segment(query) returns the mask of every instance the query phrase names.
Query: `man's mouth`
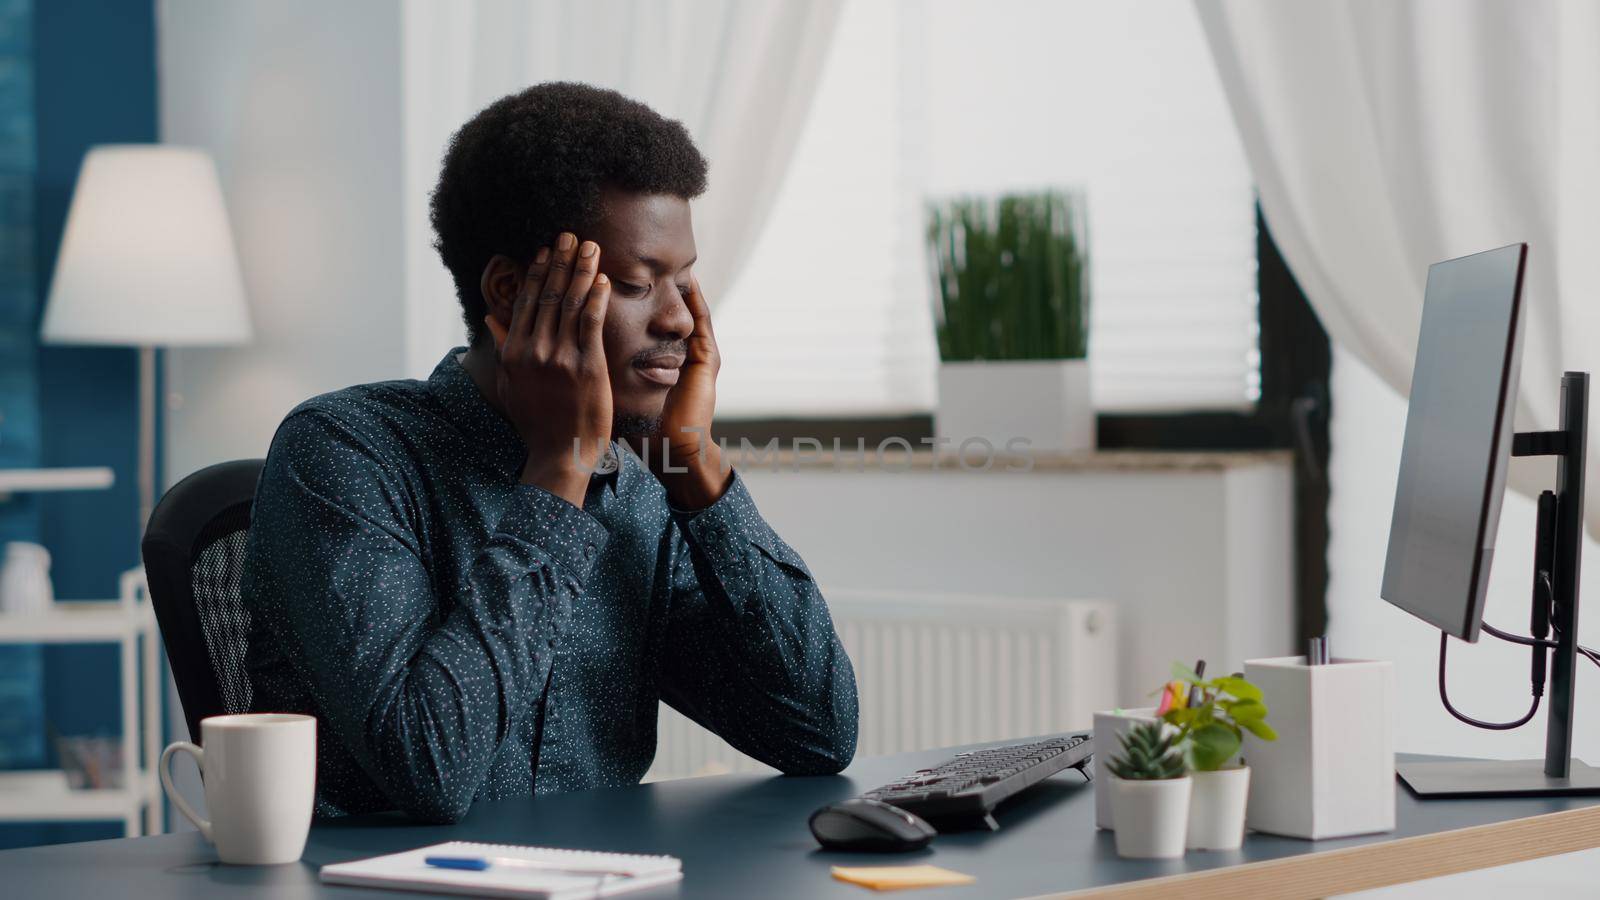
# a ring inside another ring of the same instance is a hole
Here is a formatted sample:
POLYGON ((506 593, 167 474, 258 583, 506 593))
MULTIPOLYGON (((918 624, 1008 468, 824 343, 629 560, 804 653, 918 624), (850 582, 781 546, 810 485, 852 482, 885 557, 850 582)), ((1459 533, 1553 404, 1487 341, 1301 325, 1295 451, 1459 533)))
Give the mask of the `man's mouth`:
POLYGON ((635 361, 633 365, 646 380, 668 387, 675 385, 678 381, 681 367, 684 361, 682 357, 671 355, 661 355, 635 361))

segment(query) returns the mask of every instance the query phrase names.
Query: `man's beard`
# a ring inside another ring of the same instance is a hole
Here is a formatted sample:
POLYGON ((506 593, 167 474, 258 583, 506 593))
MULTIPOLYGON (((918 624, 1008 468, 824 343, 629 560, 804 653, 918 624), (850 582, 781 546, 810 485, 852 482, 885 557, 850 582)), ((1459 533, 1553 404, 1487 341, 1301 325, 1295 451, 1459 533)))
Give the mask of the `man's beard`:
POLYGON ((619 439, 623 439, 631 437, 647 437, 655 434, 660 430, 661 422, 661 415, 647 415, 636 413, 625 413, 619 412, 614 414, 613 427, 613 436, 619 439))

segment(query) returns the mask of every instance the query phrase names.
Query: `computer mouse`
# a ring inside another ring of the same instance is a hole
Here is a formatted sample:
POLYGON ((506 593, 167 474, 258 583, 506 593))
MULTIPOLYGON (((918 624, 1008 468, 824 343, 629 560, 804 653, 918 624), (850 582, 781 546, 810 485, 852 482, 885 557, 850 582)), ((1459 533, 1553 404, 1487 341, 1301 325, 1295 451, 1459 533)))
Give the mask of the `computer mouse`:
POLYGON ((822 846, 829 849, 858 851, 901 852, 923 848, 938 833, 930 824, 915 814, 880 801, 862 798, 855 798, 820 808, 810 816, 809 824, 813 835, 822 846))

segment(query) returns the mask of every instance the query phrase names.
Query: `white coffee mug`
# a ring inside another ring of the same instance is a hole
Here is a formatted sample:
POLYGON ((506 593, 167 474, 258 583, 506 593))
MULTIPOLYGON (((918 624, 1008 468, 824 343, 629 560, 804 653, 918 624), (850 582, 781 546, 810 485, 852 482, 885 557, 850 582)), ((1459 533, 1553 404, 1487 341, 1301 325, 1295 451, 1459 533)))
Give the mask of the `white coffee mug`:
POLYGON ((314 804, 316 763, 316 719, 306 715, 267 713, 212 716, 201 720, 202 748, 188 742, 176 742, 164 750, 158 766, 161 783, 170 800, 216 847, 220 859, 226 863, 261 865, 289 863, 299 859, 306 843, 314 804), (201 772, 210 820, 201 818, 175 789, 171 776, 170 758, 179 750, 194 755, 201 772))

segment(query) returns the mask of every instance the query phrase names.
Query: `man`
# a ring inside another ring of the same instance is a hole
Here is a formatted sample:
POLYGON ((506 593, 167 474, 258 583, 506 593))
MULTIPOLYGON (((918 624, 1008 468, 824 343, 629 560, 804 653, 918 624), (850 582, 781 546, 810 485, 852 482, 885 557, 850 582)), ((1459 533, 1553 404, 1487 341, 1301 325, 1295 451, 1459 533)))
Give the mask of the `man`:
POLYGON ((497 101, 453 137, 431 205, 438 250, 453 276, 472 342, 445 355, 428 380, 365 384, 314 398, 291 411, 273 440, 256 497, 240 589, 252 617, 248 656, 256 710, 305 712, 319 719, 318 813, 325 816, 396 808, 428 821, 458 821, 473 801, 636 783, 652 762, 662 698, 746 753, 789 774, 834 773, 854 756, 858 704, 852 670, 807 566, 762 519, 739 477, 725 467, 711 431, 719 357, 706 301, 691 271, 697 255, 688 205, 706 186, 706 164, 682 126, 610 90, 551 82, 497 101))

